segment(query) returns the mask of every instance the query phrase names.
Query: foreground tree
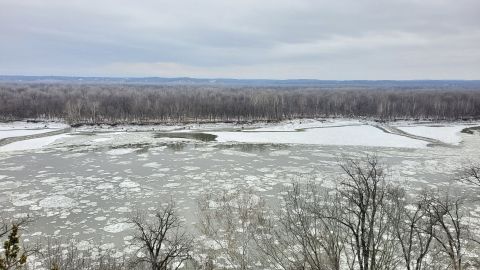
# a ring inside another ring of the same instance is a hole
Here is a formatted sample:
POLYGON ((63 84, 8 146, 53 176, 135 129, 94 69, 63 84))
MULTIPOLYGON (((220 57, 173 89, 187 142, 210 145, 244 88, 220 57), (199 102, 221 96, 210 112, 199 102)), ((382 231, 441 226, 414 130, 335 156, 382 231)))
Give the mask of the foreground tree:
POLYGON ((137 255, 138 259, 133 262, 136 265, 148 264, 152 270, 156 270, 179 269, 190 257, 192 238, 183 230, 183 223, 180 218, 176 213, 174 204, 171 201, 169 204, 157 210, 151 215, 145 212, 138 212, 129 219, 135 230, 133 241, 139 246, 137 255))
POLYGON ((429 207, 431 216, 436 222, 437 232, 432 234, 441 251, 448 259, 446 261, 451 268, 455 270, 460 270, 464 269, 465 263, 464 259, 469 239, 471 238, 468 223, 464 215, 463 198, 459 197, 453 198, 447 194, 448 195, 434 197, 429 207))
POLYGON ((266 261, 280 269, 305 269, 328 270, 341 270, 342 255, 345 250, 345 236, 341 229, 341 224, 334 219, 324 218, 324 215, 337 216, 337 209, 329 207, 332 197, 322 190, 314 182, 303 185, 295 182, 292 187, 283 198, 282 210, 276 215, 268 215, 261 218, 260 228, 255 237, 260 250, 264 255, 266 261))
POLYGON ((198 204, 199 210, 199 228, 202 234, 206 236, 207 252, 213 257, 214 263, 226 265, 230 268, 243 270, 250 269, 256 269, 261 260, 256 248, 254 237, 258 229, 258 217, 262 215, 265 207, 265 202, 258 196, 254 194, 252 190, 238 188, 233 191, 225 191, 219 195, 211 193, 204 194, 199 200, 198 204), (214 259, 224 258, 224 261, 214 259))
POLYGON ((3 253, 4 254, 0 253, 0 270, 21 269, 25 267, 27 262, 27 258, 31 251, 31 250, 23 248, 20 241, 20 231, 22 227, 32 221, 28 218, 24 218, 26 219, 22 219, 10 222, 3 220, 0 223, 0 239, 3 239, 3 237, 7 236, 6 240, 3 243, 3 253))
MULTIPOLYGON (((250 190, 225 191, 220 195, 208 193, 199 201, 201 230, 210 246, 211 262, 218 262, 220 257, 226 259, 223 265, 235 269, 252 269, 260 267, 273 269, 352 270, 389 270, 404 269, 411 270, 444 269, 462 270, 471 268, 477 261, 465 255, 474 250, 469 221, 465 218, 463 200, 461 196, 443 195, 433 191, 422 191, 419 195, 408 194, 396 184, 386 182, 386 173, 375 156, 370 156, 365 159, 345 159, 341 164, 343 176, 335 187, 322 187, 322 183, 293 184, 283 198, 280 210, 274 211, 266 209, 262 200, 250 190)), ((216 263, 209 263, 211 268, 216 263)))
POLYGON ((393 204, 389 212, 389 217, 393 225, 395 235, 399 245, 402 259, 407 270, 419 270, 426 269, 432 260, 428 260, 428 256, 431 252, 434 245, 435 236, 437 235, 437 218, 431 214, 431 208, 434 198, 430 192, 422 192, 418 198, 405 195, 403 190, 397 190, 402 193, 392 197, 393 204), (413 200, 413 203, 408 202, 413 200))
POLYGON ((392 199, 399 195, 398 187, 390 185, 386 183, 384 170, 375 156, 369 156, 364 160, 347 159, 340 165, 345 175, 337 188, 335 204, 332 206, 339 209, 338 215, 325 215, 325 218, 333 219, 342 225, 345 230, 345 234, 349 236, 347 240, 352 256, 349 261, 352 269, 369 270, 377 270, 395 269, 399 262, 396 254, 398 245, 395 239, 394 225, 391 221, 388 216, 390 209, 389 205, 392 205, 392 199))

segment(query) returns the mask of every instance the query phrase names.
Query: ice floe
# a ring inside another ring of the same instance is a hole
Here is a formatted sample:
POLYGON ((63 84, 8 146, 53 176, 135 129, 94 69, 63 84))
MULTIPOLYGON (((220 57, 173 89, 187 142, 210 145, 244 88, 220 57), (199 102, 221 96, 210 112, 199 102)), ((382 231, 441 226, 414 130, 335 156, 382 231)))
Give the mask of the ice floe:
POLYGON ((119 186, 122 188, 134 188, 139 187, 139 184, 130 180, 126 180, 122 182, 121 182, 119 186))
POLYGON ((123 222, 118 222, 120 223, 111 224, 104 227, 103 230, 110 233, 119 233, 123 231, 128 230, 132 228, 131 224, 123 222))
MULTIPOLYGON (((103 184, 99 184, 96 188, 96 189, 103 190, 108 189, 112 189, 114 188, 113 184, 109 183, 101 183, 103 184)), ((122 184, 120 184, 122 187, 123 182, 122 184)))
POLYGON ((1 180, 0 178, 0 190, 15 189, 19 187, 20 185, 20 183, 19 182, 9 181, 1 180))
POLYGON ((178 187, 182 184, 178 183, 169 183, 162 186, 165 186, 163 187, 170 188, 178 187))
POLYGON ((41 200, 39 203, 39 206, 45 208, 66 208, 73 207, 77 204, 75 200, 65 196, 61 195, 54 195, 41 200))

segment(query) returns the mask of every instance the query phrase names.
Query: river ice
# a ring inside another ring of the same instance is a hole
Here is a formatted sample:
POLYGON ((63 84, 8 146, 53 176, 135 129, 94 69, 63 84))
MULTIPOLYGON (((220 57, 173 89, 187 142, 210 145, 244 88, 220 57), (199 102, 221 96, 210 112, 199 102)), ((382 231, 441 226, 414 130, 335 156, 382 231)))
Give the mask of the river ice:
MULTIPOLYGON (((340 122, 311 121, 286 123, 282 126, 269 125, 270 132, 258 126, 242 132, 241 127, 224 125, 201 126, 189 132, 206 132, 218 135, 217 140, 206 142, 189 139, 157 138, 152 130, 121 132, 117 130, 90 130, 78 129, 39 148, 26 148, 22 150, 0 152, 0 204, 3 216, 32 216, 36 219, 24 236, 33 240, 37 237, 49 237, 75 239, 84 246, 95 243, 109 247, 115 246, 120 253, 127 252, 131 227, 127 223, 129 214, 137 209, 154 209, 171 199, 175 201, 190 230, 195 230, 196 216, 196 199, 206 192, 230 190, 238 186, 249 187, 268 200, 278 200, 293 181, 314 181, 326 187, 334 186, 339 177, 338 160, 344 156, 361 157, 375 152, 388 168, 389 180, 400 183, 410 192, 416 192, 423 187, 452 189, 460 187, 460 192, 471 192, 474 197, 480 198, 480 194, 467 185, 456 186, 451 183, 460 165, 470 161, 480 161, 480 135, 459 133, 460 125, 431 126, 431 124, 403 125, 414 129, 404 131, 421 136, 429 135, 420 130, 429 130, 434 138, 461 144, 428 146, 428 142, 386 133, 371 123, 346 121, 340 122)), ((472 209, 472 214, 480 215, 480 208, 472 209)))

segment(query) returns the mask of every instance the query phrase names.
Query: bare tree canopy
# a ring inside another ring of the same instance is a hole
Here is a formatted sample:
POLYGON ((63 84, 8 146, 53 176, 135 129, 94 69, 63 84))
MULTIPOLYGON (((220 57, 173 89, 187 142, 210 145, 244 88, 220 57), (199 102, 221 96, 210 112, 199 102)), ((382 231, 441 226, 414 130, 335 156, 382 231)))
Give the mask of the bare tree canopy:
POLYGON ((190 258, 191 244, 192 240, 184 230, 181 218, 176 214, 174 202, 170 202, 167 206, 162 206, 150 215, 146 212, 139 211, 135 215, 131 217, 130 222, 134 226, 135 232, 133 240, 139 247, 138 252, 138 259, 136 263, 145 263, 151 266, 151 270, 158 270, 177 269, 183 266, 183 263, 190 258))
POLYGON ((472 184, 480 187, 480 164, 472 164, 463 168, 462 172, 459 177, 459 180, 463 182, 472 184))

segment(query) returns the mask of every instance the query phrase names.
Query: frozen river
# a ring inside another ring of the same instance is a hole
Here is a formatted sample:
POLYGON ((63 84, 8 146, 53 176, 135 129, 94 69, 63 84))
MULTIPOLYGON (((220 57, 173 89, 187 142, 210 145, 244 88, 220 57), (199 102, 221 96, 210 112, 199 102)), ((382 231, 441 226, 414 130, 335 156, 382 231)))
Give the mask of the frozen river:
MULTIPOLYGON (((221 125, 149 127, 84 128, 70 131, 66 134, 17 141, 0 147, 0 204, 3 216, 33 216, 36 220, 25 234, 26 239, 47 236, 76 239, 85 247, 94 242, 106 248, 116 247, 122 252, 127 251, 130 238, 127 217, 133 210, 152 208, 173 199, 192 230, 196 221, 196 200, 203 192, 230 189, 238 186, 249 187, 265 197, 274 200, 281 197, 286 187, 294 181, 316 181, 332 187, 339 176, 338 160, 344 157, 363 157, 367 154, 376 153, 388 169, 390 181, 396 181, 412 192, 426 186, 468 192, 468 187, 451 183, 456 171, 467 162, 480 161, 480 137, 478 133, 468 134, 459 132, 470 125, 453 123, 438 125, 401 123, 389 126, 350 120, 323 121, 300 121, 274 125, 249 127, 221 125), (394 129, 398 134, 390 133, 394 129)), ((28 131, 16 132, 22 135, 40 133, 37 128, 22 128, 28 131)), ((4 128, 11 133, 13 128, 4 128)))

